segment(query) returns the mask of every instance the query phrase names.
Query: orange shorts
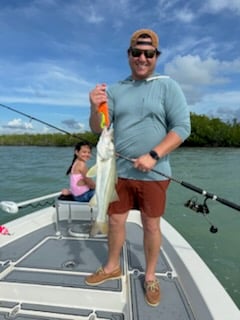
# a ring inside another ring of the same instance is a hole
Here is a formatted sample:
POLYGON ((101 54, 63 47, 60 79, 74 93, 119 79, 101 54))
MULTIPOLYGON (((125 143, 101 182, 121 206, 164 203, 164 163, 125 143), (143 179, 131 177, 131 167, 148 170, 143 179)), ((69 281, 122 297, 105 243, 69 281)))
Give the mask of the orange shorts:
POLYGON ((146 181, 118 178, 118 182, 116 188, 119 197, 119 201, 112 202, 109 207, 108 214, 122 214, 132 209, 136 209, 144 212, 147 216, 152 217, 161 217, 164 213, 166 202, 166 192, 170 182, 170 180, 156 181, 146 181))

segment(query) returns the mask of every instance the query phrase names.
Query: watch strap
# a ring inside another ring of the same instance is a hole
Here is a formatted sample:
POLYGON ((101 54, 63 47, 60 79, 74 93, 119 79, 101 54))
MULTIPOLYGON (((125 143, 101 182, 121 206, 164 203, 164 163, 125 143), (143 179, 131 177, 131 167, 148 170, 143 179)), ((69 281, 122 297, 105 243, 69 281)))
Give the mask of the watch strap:
POLYGON ((160 158, 156 151, 155 150, 151 150, 149 153, 149 154, 153 159, 158 161, 160 158))

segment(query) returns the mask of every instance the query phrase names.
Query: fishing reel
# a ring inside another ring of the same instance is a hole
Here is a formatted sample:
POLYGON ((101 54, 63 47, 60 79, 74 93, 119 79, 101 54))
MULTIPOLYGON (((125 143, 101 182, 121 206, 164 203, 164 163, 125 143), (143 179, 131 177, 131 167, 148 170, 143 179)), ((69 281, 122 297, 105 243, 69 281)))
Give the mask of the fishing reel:
POLYGON ((210 225, 210 229, 208 230, 212 233, 216 233, 218 232, 218 228, 214 226, 210 220, 208 219, 206 215, 210 213, 210 211, 206 203, 208 199, 206 196, 203 202, 204 203, 198 203, 198 201, 197 197, 193 197, 184 204, 184 206, 198 213, 201 213, 208 222, 210 225))
POLYGON ((208 214, 210 212, 208 207, 206 203, 207 199, 208 198, 205 198, 203 204, 198 203, 197 201, 197 197, 193 197, 193 198, 187 201, 184 205, 186 207, 187 207, 196 212, 199 212, 204 214, 208 214))

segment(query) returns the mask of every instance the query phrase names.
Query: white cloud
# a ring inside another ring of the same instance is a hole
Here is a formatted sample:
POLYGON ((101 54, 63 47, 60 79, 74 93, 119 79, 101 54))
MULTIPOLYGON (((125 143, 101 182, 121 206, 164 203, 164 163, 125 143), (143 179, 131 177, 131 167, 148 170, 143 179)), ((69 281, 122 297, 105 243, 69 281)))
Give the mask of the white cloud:
POLYGON ((161 12, 164 12, 162 13, 173 10, 174 7, 176 7, 179 1, 180 0, 171 0, 173 1, 165 0, 158 0, 157 8, 158 7, 159 7, 161 12))
POLYGON ((169 47, 163 49, 163 54, 160 58, 159 64, 165 63, 170 61, 175 58, 179 56, 183 56, 187 55, 194 56, 199 56, 202 58, 200 59, 214 57, 218 51, 218 45, 209 37, 203 37, 199 38, 194 36, 187 35, 189 36, 184 37, 179 41, 175 43, 169 47))
POLYGON ((240 14, 240 1, 238 0, 209 0, 205 3, 204 7, 205 7, 207 11, 211 11, 215 13, 217 13, 224 10, 229 10, 233 11, 238 14, 240 14))
POLYGON ((239 103, 240 99, 240 91, 230 91, 226 92, 224 90, 220 92, 210 93, 203 96, 201 101, 191 105, 191 111, 200 114, 207 114, 213 117, 217 117, 223 119, 232 121, 235 117, 240 122, 240 107, 239 103))
POLYGON ((84 17, 88 23, 97 24, 98 24, 104 21, 104 17, 96 10, 95 6, 91 5, 88 5, 83 12, 82 10, 81 12, 83 13, 84 12, 84 17))
POLYGON ((80 130, 81 132, 84 128, 85 127, 84 124, 83 124, 79 122, 74 119, 65 119, 67 120, 63 120, 62 123, 68 128, 79 131, 80 130))
POLYGON ((222 61, 221 65, 221 69, 222 71, 228 73, 226 72, 230 72, 234 74, 238 74, 239 73, 240 75, 240 58, 239 58, 237 59, 236 59, 232 61, 222 61))
POLYGON ((160 19, 165 23, 171 21, 175 21, 177 20, 184 23, 189 23, 193 21, 195 19, 196 15, 191 9, 188 3, 186 3, 182 4, 181 1, 177 0, 167 1, 169 0, 158 0, 157 9, 158 14, 159 18, 160 19))
POLYGON ((240 91, 227 91, 229 92, 222 91, 221 93, 221 91, 217 93, 212 93, 205 96, 204 99, 210 103, 214 103, 219 106, 229 105, 227 106, 229 106, 238 104, 240 108, 239 101, 240 103, 240 91))
POLYGON ((2 127, 6 129, 23 130, 32 130, 33 128, 33 127, 32 123, 28 122, 23 122, 22 119, 18 118, 16 119, 14 119, 8 122, 7 124, 2 126, 2 127))
POLYGON ((195 16, 193 12, 188 9, 183 9, 181 10, 180 8, 180 10, 176 12, 176 18, 177 18, 181 21, 185 23, 189 23, 193 21, 195 18, 195 16))
POLYGON ((166 73, 170 75, 177 80, 184 84, 190 83, 193 85, 212 85, 221 83, 225 83, 229 80, 218 75, 221 63, 217 60, 210 58, 203 60, 198 56, 186 55, 188 56, 177 56, 170 62, 165 65, 165 69, 166 73))
MULTIPOLYGON (((159 32, 162 52, 158 67, 162 71, 165 65, 165 72, 177 80, 186 94, 189 103, 196 106, 197 102, 202 103, 202 108, 207 105, 206 97, 211 101, 212 94, 232 92, 239 87, 239 76, 240 66, 238 34, 240 1, 207 0, 203 2, 178 0, 153 0, 149 2, 128 0, 94 0, 90 2, 75 0, 30 0, 20 4, 18 0, 14 0, 0 6, 0 41, 5 45, 1 47, 0 77, 5 80, 0 82, 0 102, 12 106, 17 107, 29 114, 33 109, 37 117, 61 126, 65 119, 75 119, 77 123, 72 123, 73 127, 84 123, 88 126, 89 91, 98 83, 105 82, 109 85, 128 75, 129 71, 126 54, 130 34, 139 28, 151 28, 159 32)), ((1 112, 1 124, 7 124, 9 120, 8 112, 1 112)), ((225 108, 227 101, 218 108, 225 108)), ((212 102, 217 108, 218 102, 212 102)), ((232 108, 237 108, 235 101, 232 108)))
POLYGON ((41 62, 31 63, 26 62, 20 65, 16 64, 5 64, 0 62, 0 75, 8 74, 8 81, 0 84, 0 91, 1 101, 5 103, 27 103, 56 105, 83 106, 88 105, 88 95, 89 89, 93 87, 93 84, 84 79, 72 70, 54 64, 41 62))
POLYGON ((165 73, 169 75, 180 83, 188 99, 189 103, 193 104, 202 99, 202 96, 206 94, 206 89, 208 86, 208 91, 210 91, 217 85, 223 88, 224 91, 224 85, 225 85, 231 82, 231 73, 235 72, 240 74, 240 58, 233 61, 220 61, 216 59, 211 58, 203 59, 199 56, 185 55, 187 56, 178 56, 171 61, 165 64, 165 73))

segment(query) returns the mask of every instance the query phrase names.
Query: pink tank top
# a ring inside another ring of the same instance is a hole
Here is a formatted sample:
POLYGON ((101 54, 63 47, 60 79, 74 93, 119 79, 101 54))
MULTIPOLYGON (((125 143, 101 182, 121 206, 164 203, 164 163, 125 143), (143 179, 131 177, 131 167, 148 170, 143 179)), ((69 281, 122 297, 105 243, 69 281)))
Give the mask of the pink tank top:
POLYGON ((81 195, 86 192, 90 189, 87 185, 78 186, 77 183, 83 178, 82 175, 83 174, 70 174, 70 187, 71 193, 75 196, 77 196, 81 195))
MULTIPOLYGON (((78 181, 83 179, 82 173, 81 175, 80 173, 75 174, 71 172, 70 177, 70 189, 71 193, 75 196, 77 196, 81 195, 89 190, 91 189, 86 185, 82 185, 82 186, 77 185, 78 181)), ((74 165, 76 164, 74 164, 71 171, 73 171, 74 165)))

